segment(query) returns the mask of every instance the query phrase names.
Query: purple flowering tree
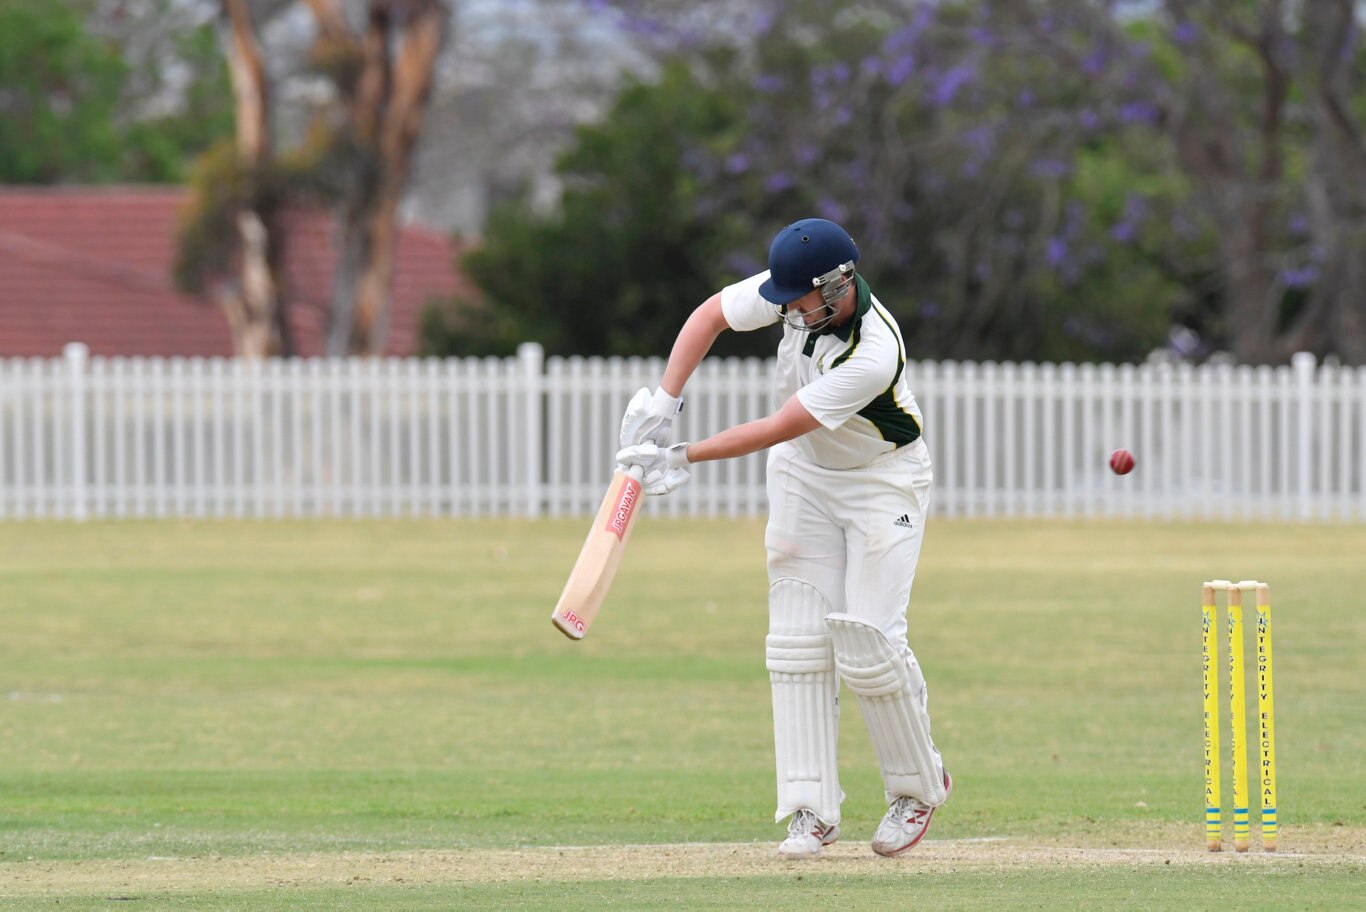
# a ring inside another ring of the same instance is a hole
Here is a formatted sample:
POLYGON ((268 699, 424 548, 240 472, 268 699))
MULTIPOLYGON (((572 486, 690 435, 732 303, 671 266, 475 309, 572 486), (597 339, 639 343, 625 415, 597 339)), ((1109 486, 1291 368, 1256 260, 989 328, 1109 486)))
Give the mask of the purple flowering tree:
MULTIPOLYGON (((715 257, 662 256, 660 262, 692 260, 691 282, 717 285, 762 268, 765 242, 781 224, 808 213, 841 220, 860 243, 863 270, 903 324, 911 350, 919 357, 1133 359, 1180 338, 1179 357, 1199 357, 1219 346, 1247 361, 1279 361, 1300 347, 1366 361, 1363 174, 1360 21, 1351 0, 1291 2, 1064 0, 873 0, 841 6, 812 0, 714 0, 685 6, 660 0, 594 0, 587 11, 648 51, 691 71, 692 90, 713 96, 739 115, 712 134, 679 134, 668 146, 683 150, 671 205, 650 207, 650 224, 687 224, 687 232, 651 231, 722 251, 715 257)), ((579 155, 571 184, 614 185, 614 156, 579 155)), ((637 104, 678 104, 662 92, 654 102, 645 93, 637 104)), ((649 202, 634 193, 619 202, 637 209, 649 202)))
POLYGON ((1178 213, 1185 226, 1198 226, 1215 242, 1217 289, 1206 329, 1216 342, 1247 362, 1282 361, 1297 349, 1336 354, 1352 363, 1366 363, 1366 258, 1361 257, 1366 210, 1366 149, 1362 136, 1362 15, 1351 0, 1236 2, 1229 0, 1169 0, 1135 20, 1116 16, 1114 7, 1075 0, 1025 8, 1030 34, 1071 70, 1092 78, 1092 96, 1119 102, 1123 119, 1147 121, 1172 154, 1171 168, 1191 186, 1187 205, 1178 213), (1090 33, 1092 50, 1080 55, 1070 48, 1081 33, 1090 33))
MULTIPOLYGON (((749 218, 759 239, 800 214, 816 214, 844 222, 861 246, 863 267, 882 299, 898 313, 916 355, 937 357, 1130 358, 1144 355, 1166 335, 1169 303, 1184 293, 1177 279, 1148 262, 1150 224, 1162 211, 1112 167, 1078 167, 1081 151, 1118 161, 1100 140, 1129 122, 1144 130, 1154 117, 1152 105, 1082 105, 1090 75, 1063 71, 1004 3, 866 3, 832 16, 828 5, 810 0, 775 0, 751 10, 748 32, 733 27, 715 38, 715 54, 688 53, 693 65, 720 91, 745 100, 745 131, 732 137, 720 160, 699 176, 713 187, 717 211, 749 218)), ((664 4, 614 3, 616 14, 652 18, 656 30, 669 19, 664 4)), ((1106 66, 1103 53, 1086 66, 1106 66)))

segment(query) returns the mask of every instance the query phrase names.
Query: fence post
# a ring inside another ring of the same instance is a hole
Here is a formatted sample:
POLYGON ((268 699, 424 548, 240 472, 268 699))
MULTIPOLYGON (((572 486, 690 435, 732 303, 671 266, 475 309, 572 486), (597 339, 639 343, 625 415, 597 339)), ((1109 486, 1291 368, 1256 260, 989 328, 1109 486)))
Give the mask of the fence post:
POLYGON ((523 434, 525 467, 524 488, 525 498, 525 515, 534 518, 541 516, 544 442, 543 435, 543 383, 544 349, 540 344, 532 342, 519 344, 517 353, 522 369, 525 396, 523 409, 525 421, 523 434))
POLYGON ((1299 481, 1297 494, 1299 519, 1306 520, 1312 516, 1313 498, 1312 456, 1313 434, 1312 420, 1314 411, 1313 398, 1316 367, 1316 356, 1309 352, 1296 352, 1291 360, 1298 403, 1299 416, 1296 441, 1298 456, 1296 472, 1299 481))
POLYGON ((69 451, 70 455, 70 516, 77 521, 84 521, 87 517, 86 486, 85 380, 89 349, 84 343, 72 342, 64 346, 63 352, 68 370, 70 401, 69 451))

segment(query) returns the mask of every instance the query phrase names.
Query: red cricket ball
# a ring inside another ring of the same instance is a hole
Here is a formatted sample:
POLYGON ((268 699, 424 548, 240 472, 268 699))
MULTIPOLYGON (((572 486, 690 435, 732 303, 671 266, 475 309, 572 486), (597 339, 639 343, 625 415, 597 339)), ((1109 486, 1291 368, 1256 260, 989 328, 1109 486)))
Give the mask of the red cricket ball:
POLYGON ((1126 449, 1118 449, 1111 454, 1109 461, 1109 465, 1113 472, 1118 475, 1125 475, 1132 471, 1135 466, 1135 460, 1133 454, 1126 449))

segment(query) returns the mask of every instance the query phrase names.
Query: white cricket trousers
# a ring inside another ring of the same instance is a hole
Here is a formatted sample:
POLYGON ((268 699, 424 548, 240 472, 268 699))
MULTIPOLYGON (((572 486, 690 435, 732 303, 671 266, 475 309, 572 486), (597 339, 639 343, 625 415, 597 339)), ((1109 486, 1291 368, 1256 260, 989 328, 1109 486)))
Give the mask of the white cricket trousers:
POLYGON ((920 554, 933 477, 928 449, 921 439, 882 456, 869 465, 853 469, 827 469, 805 460, 789 442, 771 448, 767 463, 767 489, 770 511, 765 540, 770 583, 787 577, 809 583, 825 598, 831 612, 847 613, 879 628, 896 650, 907 652, 907 607, 920 554))

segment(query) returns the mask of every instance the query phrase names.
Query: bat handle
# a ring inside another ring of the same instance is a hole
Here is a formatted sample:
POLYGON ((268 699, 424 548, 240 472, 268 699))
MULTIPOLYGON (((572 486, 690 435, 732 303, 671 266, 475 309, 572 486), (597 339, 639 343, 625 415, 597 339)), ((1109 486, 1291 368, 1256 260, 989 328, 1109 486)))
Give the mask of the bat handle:
POLYGON ((623 468, 624 473, 630 476, 637 482, 641 482, 643 478, 643 474, 644 470, 642 466, 638 465, 631 465, 631 466, 623 468))

